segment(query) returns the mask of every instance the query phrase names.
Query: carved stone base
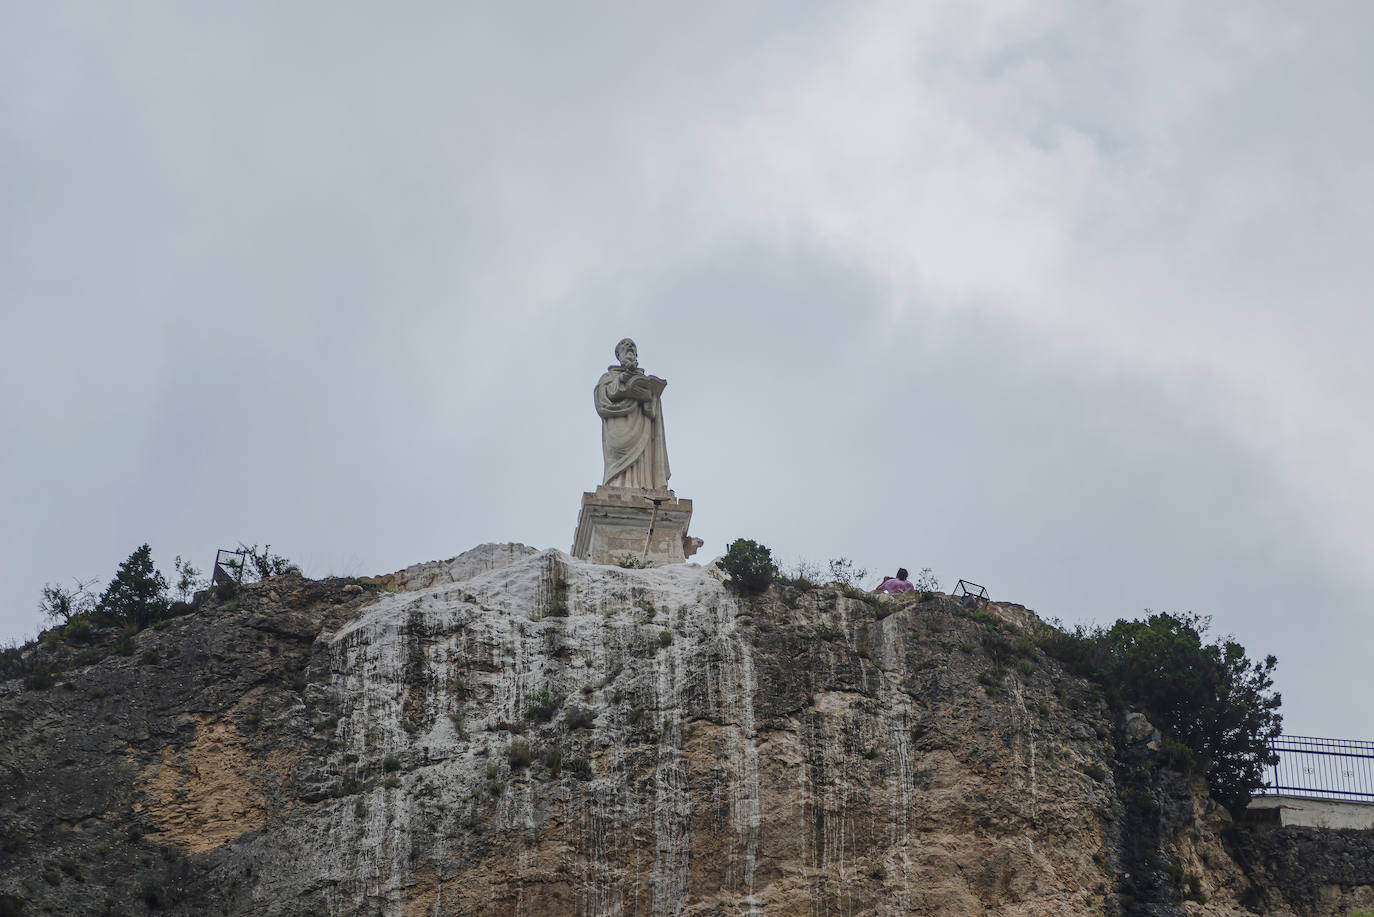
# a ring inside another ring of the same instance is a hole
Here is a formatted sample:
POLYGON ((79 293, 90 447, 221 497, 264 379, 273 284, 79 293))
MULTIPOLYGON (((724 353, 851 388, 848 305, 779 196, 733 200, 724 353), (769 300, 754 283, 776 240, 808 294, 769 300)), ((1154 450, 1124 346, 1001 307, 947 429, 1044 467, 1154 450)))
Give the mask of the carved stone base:
POLYGON ((657 566, 683 563, 702 542, 687 535, 692 509, 692 500, 679 499, 669 490, 658 491, 636 488, 609 487, 602 485, 593 493, 584 493, 572 550, 574 557, 606 564, 618 563, 627 555, 642 563, 648 561, 657 566))

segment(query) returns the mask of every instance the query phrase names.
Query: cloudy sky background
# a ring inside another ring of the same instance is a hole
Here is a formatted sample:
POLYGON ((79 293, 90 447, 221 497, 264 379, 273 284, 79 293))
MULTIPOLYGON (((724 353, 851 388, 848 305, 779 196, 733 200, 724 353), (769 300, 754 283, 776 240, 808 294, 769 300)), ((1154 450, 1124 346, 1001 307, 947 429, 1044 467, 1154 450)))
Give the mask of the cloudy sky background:
POLYGON ((108 577, 145 540, 169 575, 176 553, 207 567, 216 548, 265 541, 316 576, 378 574, 496 540, 569 549, 581 492, 600 482, 602 456, 590 389, 623 335, 635 336, 645 368, 669 379, 665 409, 675 491, 694 500, 705 559, 739 536, 768 543, 786 564, 848 556, 877 574, 931 566, 948 587, 963 576, 1051 618, 1107 622, 1151 609, 1205 613, 1257 656, 1276 652, 1288 732, 1374 739, 1369 683, 1374 567, 1369 290, 1374 289, 1374 124, 1369 107, 1371 7, 1365 4, 1036 2, 800 5, 792 0, 648 10, 644 4, 463 7, 452 4, 30 4, 6 6, 0 47, 0 517, 0 640, 34 635, 43 583, 108 577))

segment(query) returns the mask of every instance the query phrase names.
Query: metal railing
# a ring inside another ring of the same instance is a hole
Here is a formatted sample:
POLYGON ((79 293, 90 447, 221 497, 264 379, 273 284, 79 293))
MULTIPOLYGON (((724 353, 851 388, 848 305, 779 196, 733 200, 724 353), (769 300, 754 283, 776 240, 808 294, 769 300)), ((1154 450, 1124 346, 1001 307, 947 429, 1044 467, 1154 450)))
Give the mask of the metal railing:
POLYGON ((217 552, 210 582, 211 586, 227 580, 231 580, 237 583, 242 583, 248 553, 246 549, 235 550, 219 549, 217 552))
POLYGON ((957 598, 971 598, 980 602, 989 602, 989 595, 986 587, 960 578, 951 595, 957 598))
POLYGON ((1374 742, 1297 736, 1281 736, 1270 743, 1270 750, 1279 759, 1267 771, 1266 785, 1259 795, 1294 795, 1374 803, 1374 742))

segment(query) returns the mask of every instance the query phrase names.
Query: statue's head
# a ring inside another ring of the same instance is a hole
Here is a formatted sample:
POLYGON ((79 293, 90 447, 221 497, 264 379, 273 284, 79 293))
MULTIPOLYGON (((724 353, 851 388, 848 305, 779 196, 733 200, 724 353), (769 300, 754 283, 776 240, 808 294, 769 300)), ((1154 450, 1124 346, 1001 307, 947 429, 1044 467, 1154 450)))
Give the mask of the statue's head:
POLYGON ((637 367, 637 349, 633 340, 629 338, 624 338, 615 346, 615 355, 618 361, 622 366, 632 368, 637 367))

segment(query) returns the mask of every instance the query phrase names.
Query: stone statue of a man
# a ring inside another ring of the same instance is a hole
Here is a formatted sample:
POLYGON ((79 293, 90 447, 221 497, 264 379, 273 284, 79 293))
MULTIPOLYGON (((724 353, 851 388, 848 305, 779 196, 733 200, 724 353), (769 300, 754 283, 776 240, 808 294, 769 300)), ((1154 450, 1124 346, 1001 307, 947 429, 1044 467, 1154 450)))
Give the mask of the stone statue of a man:
POLYGON ((596 410, 603 422, 602 435, 604 463, 604 486, 666 490, 670 472, 666 449, 660 395, 667 381, 645 374, 638 365, 636 344, 626 337, 616 345, 615 354, 619 363, 608 368, 596 385, 594 394, 596 410))

